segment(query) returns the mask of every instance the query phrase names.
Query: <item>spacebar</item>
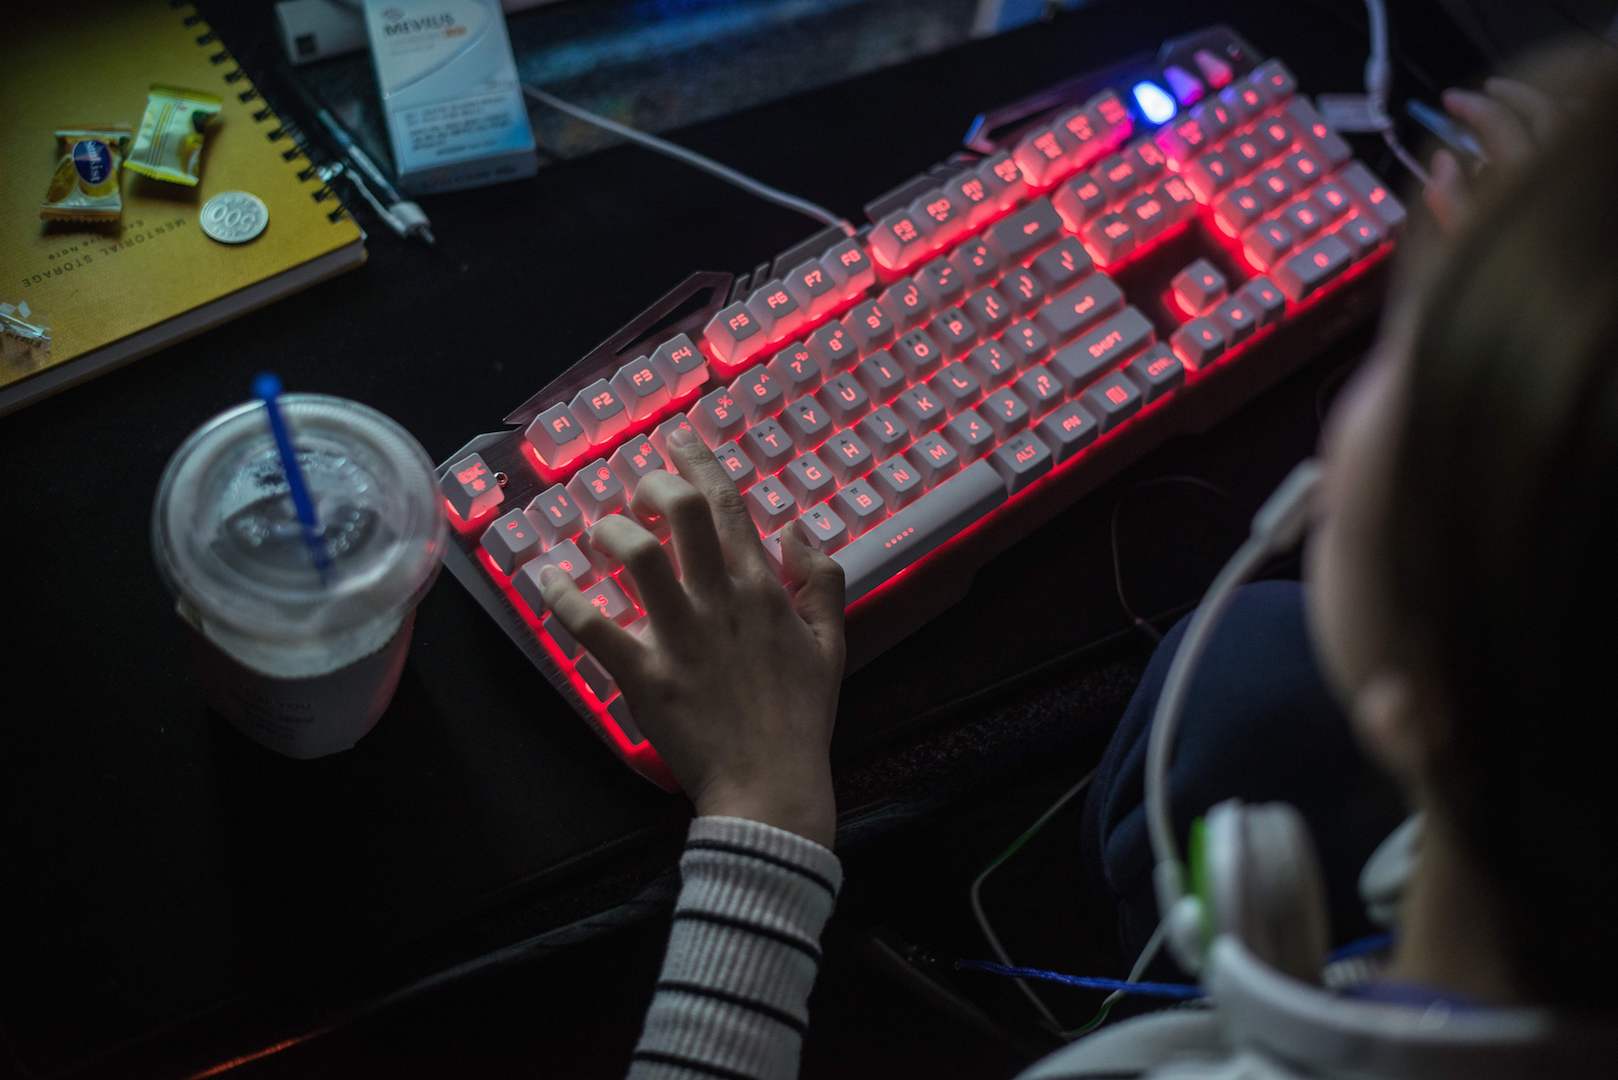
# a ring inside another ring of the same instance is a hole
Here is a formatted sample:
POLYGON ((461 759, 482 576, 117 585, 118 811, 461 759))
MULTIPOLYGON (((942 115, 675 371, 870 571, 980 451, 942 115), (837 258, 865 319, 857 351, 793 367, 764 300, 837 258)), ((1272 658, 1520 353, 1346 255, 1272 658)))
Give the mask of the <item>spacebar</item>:
POLYGON ((988 460, 979 460, 831 556, 844 567, 846 583, 845 603, 852 603, 895 574, 918 560, 1007 499, 1004 484, 988 460))

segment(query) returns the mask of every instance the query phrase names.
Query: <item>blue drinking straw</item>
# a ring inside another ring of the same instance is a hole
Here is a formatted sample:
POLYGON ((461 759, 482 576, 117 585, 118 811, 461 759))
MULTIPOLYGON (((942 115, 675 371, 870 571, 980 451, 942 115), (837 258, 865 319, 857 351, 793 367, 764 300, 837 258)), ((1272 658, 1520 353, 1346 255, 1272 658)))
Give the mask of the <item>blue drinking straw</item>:
POLYGON ((278 401, 283 387, 277 375, 266 372, 255 377, 252 391, 264 404, 271 431, 275 440, 293 503, 302 528, 303 536, 322 583, 326 584, 330 561, 314 506, 307 489, 278 401))

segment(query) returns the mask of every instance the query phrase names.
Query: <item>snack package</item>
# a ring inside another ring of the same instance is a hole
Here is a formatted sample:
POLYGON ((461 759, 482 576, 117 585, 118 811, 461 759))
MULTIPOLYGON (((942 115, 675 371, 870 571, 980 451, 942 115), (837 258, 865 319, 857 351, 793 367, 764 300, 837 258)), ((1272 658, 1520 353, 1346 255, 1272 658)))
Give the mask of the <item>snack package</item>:
POLYGON ((39 216, 46 220, 81 220, 95 222, 115 220, 121 215, 122 203, 119 188, 119 170, 130 139, 130 128, 126 125, 97 125, 56 130, 57 163, 39 216))
POLYGON ((150 86, 146 110, 126 165, 129 170, 158 180, 190 186, 198 184, 205 129, 221 108, 221 99, 209 93, 159 84, 150 86))

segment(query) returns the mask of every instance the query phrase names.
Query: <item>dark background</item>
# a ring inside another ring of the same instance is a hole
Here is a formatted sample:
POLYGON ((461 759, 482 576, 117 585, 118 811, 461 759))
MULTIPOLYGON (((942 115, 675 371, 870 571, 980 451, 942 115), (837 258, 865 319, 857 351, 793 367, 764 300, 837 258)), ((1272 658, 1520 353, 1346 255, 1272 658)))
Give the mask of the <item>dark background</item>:
MULTIPOLYGON (((439 461, 515 406, 692 269, 745 269, 810 232, 803 221, 641 150, 619 146, 559 163, 521 184, 424 200, 440 242, 432 249, 399 241, 361 211, 372 253, 366 267, 0 420, 0 499, 7 510, 0 763, 0 877, 7 899, 0 1023, 18 1075, 185 1075, 290 1039, 297 1044, 239 1069, 237 1075, 621 1074, 657 967, 686 809, 618 766, 448 574, 422 604, 410 661, 392 709, 355 751, 316 763, 283 762, 247 743, 201 707, 180 625, 151 564, 147 535, 150 500, 166 458, 195 425, 244 398, 252 373, 275 368, 289 387, 361 399, 403 423, 439 461)), ((965 602, 847 683, 835 751, 849 887, 831 927, 804 1075, 1008 1073, 1040 1045, 1014 992, 976 977, 945 978, 954 999, 925 995, 879 942, 912 942, 945 956, 987 954, 966 913, 965 883, 1052 798, 1091 767, 1151 648, 1121 608, 1115 573, 1134 608, 1163 624, 1197 597, 1265 493, 1314 444, 1321 410, 1366 339, 1361 332, 1212 433, 1163 447, 983 571, 965 602), (1218 485, 1224 494, 1159 478, 1187 475, 1218 485)), ((1306 92, 1357 87, 1364 56, 1358 3, 1110 4, 678 129, 679 141, 846 213, 950 151, 975 112, 1219 19, 1294 66, 1306 92)), ((1064 814, 988 891, 1013 953, 1056 968, 1121 974, 1105 905, 1079 893, 1069 855, 1075 818, 1064 814)), ((1395 4, 1402 89, 1424 95, 1485 69, 1487 54, 1432 3, 1395 4)), ((266 5, 213 4, 203 10, 257 80, 273 56, 266 5)), ((1095 1008, 1093 996, 1051 997, 1075 1023, 1095 1008)))

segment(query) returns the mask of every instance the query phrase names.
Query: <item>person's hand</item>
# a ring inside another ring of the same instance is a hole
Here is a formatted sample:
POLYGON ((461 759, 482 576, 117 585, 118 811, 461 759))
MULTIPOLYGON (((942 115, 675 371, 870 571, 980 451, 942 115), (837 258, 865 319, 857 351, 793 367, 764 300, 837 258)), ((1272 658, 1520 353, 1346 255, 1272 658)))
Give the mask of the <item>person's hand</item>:
POLYGON ((625 514, 608 515, 589 529, 588 543, 620 562, 647 615, 643 630, 627 631, 600 614, 564 574, 545 567, 538 584, 554 616, 617 680, 636 720, 701 814, 745 817, 790 830, 829 847, 836 829, 828 749, 844 664, 842 567, 803 541, 795 526, 783 535, 779 578, 740 495, 712 453, 685 427, 667 439, 669 454, 680 475, 657 471, 640 480, 629 509, 643 522, 667 522, 675 561, 649 530, 625 514))
MULTIPOLYGON (((1475 134, 1493 169, 1510 169, 1520 166, 1562 123, 1562 111, 1550 97, 1522 82, 1501 78, 1487 79, 1482 93, 1458 89, 1447 90, 1442 97, 1446 110, 1475 134)), ((1424 192, 1425 201, 1444 231, 1454 231, 1469 211, 1473 194, 1473 182, 1451 150, 1437 150, 1430 165, 1430 180, 1424 192)))

